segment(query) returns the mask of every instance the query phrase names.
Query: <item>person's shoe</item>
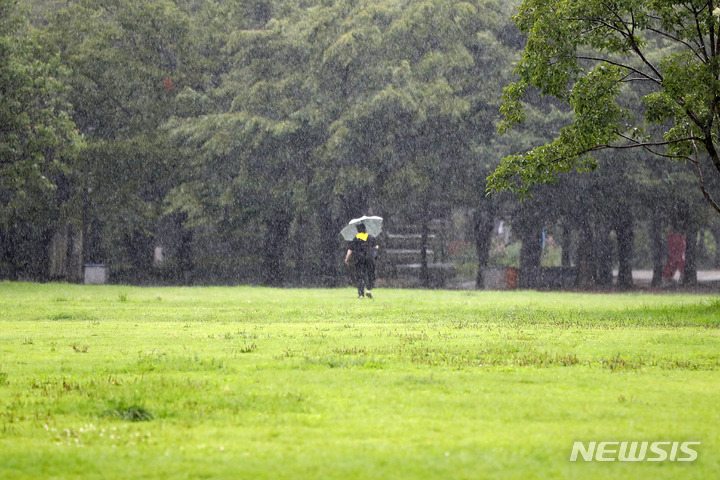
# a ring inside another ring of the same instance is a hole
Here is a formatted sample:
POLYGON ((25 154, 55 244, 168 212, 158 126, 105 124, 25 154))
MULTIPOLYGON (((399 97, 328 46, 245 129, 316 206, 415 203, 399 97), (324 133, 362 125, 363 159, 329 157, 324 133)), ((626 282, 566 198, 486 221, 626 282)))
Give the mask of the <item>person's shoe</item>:
POLYGON ((365 297, 363 295, 359 295, 358 298, 358 299, 362 299, 365 297))
POLYGON ((373 299, 373 297, 370 291, 367 291, 366 294, 367 297, 371 299, 373 299))

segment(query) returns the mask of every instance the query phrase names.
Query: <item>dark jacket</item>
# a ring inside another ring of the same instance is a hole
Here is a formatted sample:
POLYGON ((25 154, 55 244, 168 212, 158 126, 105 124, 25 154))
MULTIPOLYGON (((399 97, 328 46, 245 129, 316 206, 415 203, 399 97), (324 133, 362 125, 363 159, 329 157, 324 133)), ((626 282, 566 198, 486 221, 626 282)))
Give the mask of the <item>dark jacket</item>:
POLYGON ((360 262, 369 262, 374 260, 375 248, 377 241, 372 235, 367 234, 367 238, 363 239, 361 234, 358 234, 350 243, 348 248, 352 251, 350 260, 353 264, 360 262))

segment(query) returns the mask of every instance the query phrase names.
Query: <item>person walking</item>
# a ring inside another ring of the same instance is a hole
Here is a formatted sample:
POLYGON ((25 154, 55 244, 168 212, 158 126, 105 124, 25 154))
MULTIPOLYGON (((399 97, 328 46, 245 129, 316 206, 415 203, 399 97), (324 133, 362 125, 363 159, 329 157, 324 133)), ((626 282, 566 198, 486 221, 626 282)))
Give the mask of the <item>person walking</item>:
POLYGON ((358 293, 358 298, 362 299, 366 297, 372 298, 372 290, 374 286, 375 278, 375 259, 379 246, 374 236, 367 233, 364 225, 360 223, 357 227, 358 234, 350 242, 345 259, 345 264, 351 264, 354 278, 358 293))

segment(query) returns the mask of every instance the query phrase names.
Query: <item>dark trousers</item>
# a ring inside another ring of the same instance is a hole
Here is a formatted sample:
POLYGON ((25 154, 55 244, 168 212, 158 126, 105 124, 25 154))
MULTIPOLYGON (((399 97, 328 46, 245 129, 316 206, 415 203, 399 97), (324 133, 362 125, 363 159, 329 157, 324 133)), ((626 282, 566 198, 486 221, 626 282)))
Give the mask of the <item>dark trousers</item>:
POLYGON ((367 261, 361 261, 356 262, 354 269, 355 283, 357 287, 359 296, 364 296, 365 289, 370 290, 374 287, 375 275, 375 266, 373 260, 367 261))

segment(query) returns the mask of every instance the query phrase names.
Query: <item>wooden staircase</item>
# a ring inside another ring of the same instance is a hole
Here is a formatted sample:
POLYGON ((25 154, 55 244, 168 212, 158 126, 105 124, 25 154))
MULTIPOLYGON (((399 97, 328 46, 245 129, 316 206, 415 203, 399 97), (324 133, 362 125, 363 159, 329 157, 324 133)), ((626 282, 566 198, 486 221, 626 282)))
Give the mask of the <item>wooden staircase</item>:
MULTIPOLYGON (((392 223, 388 222, 389 230, 381 236, 381 244, 380 255, 377 265, 377 275, 379 279, 389 286, 408 287, 421 287, 422 251, 422 240, 421 227, 416 225, 392 223)), ((455 277, 455 264, 442 262, 443 241, 442 228, 442 221, 433 221, 430 225, 430 231, 427 237, 426 254, 430 288, 444 288, 450 280, 455 277)))

